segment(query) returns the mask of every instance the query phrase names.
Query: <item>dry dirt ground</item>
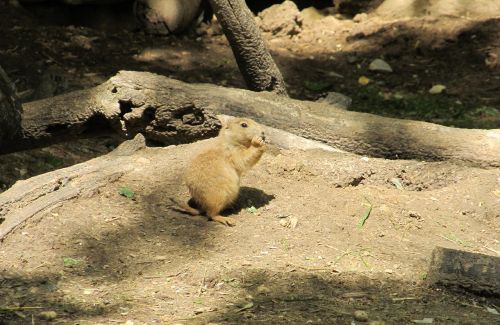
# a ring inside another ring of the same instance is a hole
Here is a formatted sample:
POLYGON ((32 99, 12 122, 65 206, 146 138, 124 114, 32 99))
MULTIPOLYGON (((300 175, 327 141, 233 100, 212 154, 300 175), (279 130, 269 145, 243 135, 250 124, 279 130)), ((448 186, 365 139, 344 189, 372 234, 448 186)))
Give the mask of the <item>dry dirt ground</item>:
MULTIPOLYGON (((353 316, 357 310, 366 312, 371 324, 416 324, 411 321, 433 318, 433 324, 497 324, 500 318, 486 310, 486 306, 500 311, 499 297, 484 297, 427 286, 426 275, 432 249, 437 245, 494 255, 500 251, 499 233, 500 207, 500 171, 459 166, 444 162, 392 161, 318 151, 272 150, 244 179, 241 197, 232 211, 239 223, 233 229, 168 210, 168 196, 186 198, 187 194, 179 179, 185 163, 200 144, 144 149, 130 158, 138 168, 88 197, 81 197, 35 217, 0 243, 0 324, 60 323, 101 324, 233 324, 238 323, 361 324, 364 315, 353 316), (131 199, 117 193, 123 186, 135 191, 131 199), (363 228, 357 225, 371 205, 371 212, 363 228)), ((353 109, 368 110, 376 106, 379 114, 476 127, 497 127, 500 101, 499 69, 494 60, 499 54, 500 20, 493 17, 472 19, 455 17, 419 18, 386 21, 374 18, 357 23, 348 17, 341 19, 331 17, 304 25, 297 36, 264 34, 295 98, 316 99, 328 90, 345 93, 353 98, 353 109), (396 70, 391 75, 369 72, 367 65, 376 57, 382 57, 396 70), (436 83, 447 85, 447 93, 437 98, 427 96, 427 90, 436 83), (372 79, 371 89, 357 84, 360 75, 372 79), (410 99, 397 106, 401 97, 410 99)), ((119 26, 107 16, 103 25, 93 21, 90 27, 64 26, 38 22, 25 13, 0 4, 0 61, 27 101, 96 85, 122 69, 152 71, 190 82, 207 82, 236 87, 244 86, 229 48, 215 26, 205 27, 187 36, 159 38, 133 31, 127 11, 117 12, 119 26)), ((0 157, 0 182, 4 189, 21 179, 96 157, 113 149, 120 141, 103 137, 0 157)))
POLYGON ((39 215, 7 237, 1 244, 0 306, 42 307, 41 309, 2 313, 6 323, 31 322, 31 314, 38 322, 40 311, 57 311, 55 321, 85 324, 104 323, 229 324, 242 323, 351 324, 355 310, 366 311, 369 321, 384 321, 375 324, 410 324, 413 319, 434 318, 434 324, 494 324, 500 317, 487 312, 486 307, 498 308, 499 297, 481 297, 427 286, 425 280, 432 249, 437 245, 490 254, 500 249, 498 240, 500 200, 493 192, 500 186, 500 171, 461 167, 445 163, 364 159, 355 155, 317 151, 274 150, 264 156, 261 162, 245 176, 240 199, 229 213, 235 215, 237 226, 232 228, 170 210, 167 197, 187 198, 187 191, 179 180, 186 162, 206 142, 163 148, 145 148, 130 158, 134 170, 90 196, 72 200, 53 210, 39 215), (135 192, 133 199, 121 196, 118 192, 123 186, 135 192), (363 227, 358 226, 369 204, 373 209, 363 227), (394 178, 399 179, 402 186, 399 190, 393 183, 394 178))

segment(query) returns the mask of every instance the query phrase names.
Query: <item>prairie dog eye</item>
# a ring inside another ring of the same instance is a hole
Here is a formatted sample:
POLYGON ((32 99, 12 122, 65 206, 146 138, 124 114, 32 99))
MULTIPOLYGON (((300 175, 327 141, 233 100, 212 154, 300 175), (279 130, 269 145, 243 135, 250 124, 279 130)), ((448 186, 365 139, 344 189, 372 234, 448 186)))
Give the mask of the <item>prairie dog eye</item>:
POLYGON ((239 125, 244 128, 248 127, 248 124, 244 122, 239 125))

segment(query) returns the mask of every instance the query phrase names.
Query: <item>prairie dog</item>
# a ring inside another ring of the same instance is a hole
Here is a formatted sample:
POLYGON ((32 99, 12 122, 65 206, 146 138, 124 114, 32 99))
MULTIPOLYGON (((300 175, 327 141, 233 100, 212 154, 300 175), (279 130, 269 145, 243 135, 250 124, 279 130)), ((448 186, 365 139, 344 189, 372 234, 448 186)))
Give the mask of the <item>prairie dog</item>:
POLYGON ((240 187, 240 179, 243 173, 251 168, 258 162, 265 150, 265 136, 260 125, 251 119, 245 118, 230 118, 223 126, 214 142, 206 149, 192 159, 186 170, 185 181, 197 209, 191 207, 186 204, 178 204, 184 212, 194 215, 204 214, 210 219, 232 227, 235 223, 233 218, 220 216, 220 212, 236 200, 240 187))

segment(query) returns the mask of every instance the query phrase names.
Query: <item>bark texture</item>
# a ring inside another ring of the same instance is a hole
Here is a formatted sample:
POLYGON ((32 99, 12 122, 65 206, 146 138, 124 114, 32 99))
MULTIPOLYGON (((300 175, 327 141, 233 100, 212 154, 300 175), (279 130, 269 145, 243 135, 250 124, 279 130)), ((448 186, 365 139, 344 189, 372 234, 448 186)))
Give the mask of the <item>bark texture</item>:
POLYGON ((498 257, 440 247, 436 247, 433 252, 428 277, 431 283, 445 286, 458 287, 482 294, 500 295, 500 258, 498 257))
POLYGON ((285 84, 282 75, 270 54, 268 49, 254 20, 254 16, 250 11, 243 0, 209 0, 215 15, 221 25, 225 35, 229 42, 240 70, 249 89, 256 91, 267 91, 274 92, 281 95, 287 95, 285 84))
POLYGON ((88 162, 44 174, 22 181, 17 182, 14 186, 0 196, 0 241, 13 230, 31 217, 42 211, 49 211, 66 201, 73 198, 91 195, 99 188, 118 179, 126 172, 134 168, 128 159, 131 154, 145 147, 145 143, 143 135, 138 135, 134 140, 125 142, 111 153, 88 162))
POLYGON ((413 159, 433 161, 448 160, 473 166, 500 167, 500 130, 476 130, 451 128, 424 122, 386 118, 368 114, 342 110, 328 104, 296 100, 266 92, 257 93, 245 90, 219 87, 207 84, 189 84, 150 73, 122 71, 105 83, 95 88, 26 104, 24 108, 23 121, 24 137, 16 139, 0 148, 0 152, 17 151, 22 144, 31 146, 59 141, 65 138, 78 137, 97 130, 112 130, 129 138, 140 132, 148 139, 163 144, 184 143, 216 135, 220 126, 215 114, 221 114, 250 117, 265 125, 276 128, 317 141, 338 149, 359 154, 394 159, 413 159))
POLYGON ((0 65, 0 148, 4 140, 18 137, 21 130, 21 113, 22 107, 16 95, 16 88, 0 65))

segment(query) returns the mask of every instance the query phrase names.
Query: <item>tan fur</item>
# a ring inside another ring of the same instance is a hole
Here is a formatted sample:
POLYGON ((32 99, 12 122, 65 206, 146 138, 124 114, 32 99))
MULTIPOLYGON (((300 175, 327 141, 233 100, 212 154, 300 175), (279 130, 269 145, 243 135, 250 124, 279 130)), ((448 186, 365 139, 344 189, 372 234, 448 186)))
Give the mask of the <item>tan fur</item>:
POLYGON ((201 214, 206 214, 209 219, 230 226, 234 225, 234 218, 219 216, 220 212, 236 200, 239 192, 241 175, 257 163, 265 150, 264 134, 260 125, 249 118, 232 118, 222 128, 216 140, 206 149, 195 157, 190 163, 186 170, 185 181, 189 189, 192 198, 197 205, 198 210, 190 207, 186 204, 177 204, 186 213, 193 214, 197 211, 201 214), (242 123, 246 123, 247 127, 242 127, 242 123))

